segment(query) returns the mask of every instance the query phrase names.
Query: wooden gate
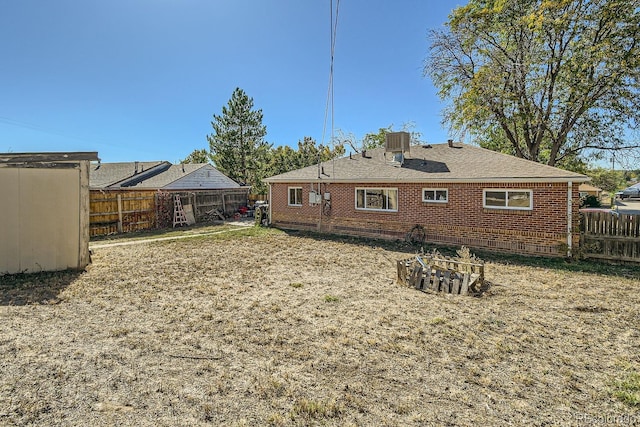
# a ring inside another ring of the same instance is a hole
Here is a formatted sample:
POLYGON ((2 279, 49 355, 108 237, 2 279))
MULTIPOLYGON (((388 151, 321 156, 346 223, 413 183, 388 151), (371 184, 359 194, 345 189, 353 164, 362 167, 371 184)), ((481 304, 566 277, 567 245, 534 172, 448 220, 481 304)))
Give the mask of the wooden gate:
POLYGON ((580 245, 585 257, 605 260, 633 262, 640 263, 640 215, 633 215, 605 211, 601 212, 581 212, 581 240, 580 245))

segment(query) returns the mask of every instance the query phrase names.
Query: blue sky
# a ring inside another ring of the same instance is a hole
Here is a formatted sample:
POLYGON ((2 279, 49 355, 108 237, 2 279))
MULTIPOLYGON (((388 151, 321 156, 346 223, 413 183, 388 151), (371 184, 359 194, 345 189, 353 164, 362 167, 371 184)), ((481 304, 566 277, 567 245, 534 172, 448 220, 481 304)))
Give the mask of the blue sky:
MULTIPOLYGON (((61 151, 98 151, 101 161, 168 160, 176 163, 196 148, 209 148, 205 136, 211 132, 212 114, 219 114, 237 86, 254 99, 254 107, 263 110, 268 142, 278 145, 294 145, 306 135, 322 141, 330 62, 330 0, 23 0, 2 2, 0 12, 0 152, 61 151)), ((416 0, 340 0, 334 64, 334 129, 360 136, 392 124, 398 130, 406 122, 413 122, 425 141, 435 143, 446 141, 448 132, 440 125, 442 105, 429 79, 423 76, 422 65, 428 51, 427 30, 443 26, 451 10, 464 2, 416 0)))

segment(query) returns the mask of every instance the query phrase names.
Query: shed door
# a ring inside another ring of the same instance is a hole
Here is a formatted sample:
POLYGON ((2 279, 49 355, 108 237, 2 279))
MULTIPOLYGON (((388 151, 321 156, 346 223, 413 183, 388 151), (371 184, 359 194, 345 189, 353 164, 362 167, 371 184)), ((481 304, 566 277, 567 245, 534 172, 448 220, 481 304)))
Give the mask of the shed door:
POLYGON ((79 264, 80 224, 80 174, 78 169, 0 168, 0 205, 3 219, 0 223, 0 273, 34 272, 77 268, 79 264))

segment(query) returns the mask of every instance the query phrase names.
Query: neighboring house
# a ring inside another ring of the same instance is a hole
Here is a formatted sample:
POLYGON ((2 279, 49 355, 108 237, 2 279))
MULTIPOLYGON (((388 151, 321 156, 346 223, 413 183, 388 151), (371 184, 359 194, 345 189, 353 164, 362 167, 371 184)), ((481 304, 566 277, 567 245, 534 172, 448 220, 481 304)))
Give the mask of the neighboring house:
POLYGON ((90 171, 90 183, 91 189, 119 188, 121 183, 129 181, 135 177, 149 177, 159 173, 169 168, 171 164, 165 161, 154 161, 152 162, 127 162, 105 163, 92 163, 90 171))
POLYGON ((181 164, 177 165, 170 165, 157 174, 143 177, 137 175, 119 183, 118 186, 134 190, 143 189, 174 190, 210 190, 237 189, 241 188, 240 184, 223 174, 210 164, 181 164))
POLYGON ((179 196, 186 210, 191 209, 197 222, 214 217, 219 218, 214 210, 231 217, 241 206, 246 206, 250 187, 242 186, 219 171, 212 164, 182 164, 174 165, 165 161, 150 162, 102 163, 91 164, 91 236, 166 227, 171 225, 174 212, 174 197, 179 196))
POLYGON ((203 190, 241 188, 239 184, 223 174, 210 164, 184 164, 174 165, 165 161, 151 162, 100 163, 92 164, 90 173, 92 189, 124 189, 139 190, 143 189, 164 190, 203 190))
POLYGON ((579 184, 588 180, 586 176, 461 143, 409 146, 409 136, 391 134, 386 147, 304 168, 265 179, 270 188, 270 222, 277 227, 392 239, 404 239, 410 231, 424 233, 425 242, 467 246, 505 252, 553 256, 565 255, 579 244, 579 184))
POLYGON ((0 153, 0 197, 3 209, 0 225, 0 274, 27 273, 85 268, 90 261, 89 246, 89 173, 90 161, 98 161, 97 152, 71 152, 67 153, 0 153))
POLYGON ((597 197, 599 199, 601 195, 603 190, 601 189, 586 183, 583 183, 579 185, 579 191, 580 197, 593 196, 597 197))

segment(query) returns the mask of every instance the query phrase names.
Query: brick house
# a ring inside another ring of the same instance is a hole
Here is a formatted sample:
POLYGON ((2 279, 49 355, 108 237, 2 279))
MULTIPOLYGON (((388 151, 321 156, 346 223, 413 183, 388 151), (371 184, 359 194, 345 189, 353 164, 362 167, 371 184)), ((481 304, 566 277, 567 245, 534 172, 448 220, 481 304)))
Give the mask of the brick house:
POLYGON ((404 239, 417 224, 427 243, 462 245, 496 251, 549 256, 565 256, 579 244, 579 184, 589 180, 587 176, 461 143, 449 143, 418 146, 409 146, 408 135, 390 134, 390 138, 401 138, 402 142, 390 142, 384 147, 278 175, 265 179, 269 185, 270 221, 275 227, 389 239, 404 239))

